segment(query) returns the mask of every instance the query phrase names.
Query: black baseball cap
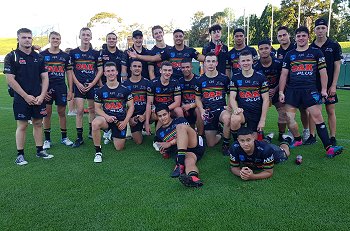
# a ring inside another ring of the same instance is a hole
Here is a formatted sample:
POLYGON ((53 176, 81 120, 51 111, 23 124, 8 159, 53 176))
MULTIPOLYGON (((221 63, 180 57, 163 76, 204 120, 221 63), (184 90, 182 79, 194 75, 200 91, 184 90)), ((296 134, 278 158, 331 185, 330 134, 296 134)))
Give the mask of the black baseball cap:
POLYGON ((315 27, 322 25, 327 26, 328 28, 328 23, 327 22, 324 18, 320 18, 316 20, 315 23, 315 27))
POLYGON ((134 32, 133 30, 132 37, 141 36, 143 37, 143 33, 139 30, 135 30, 134 32))

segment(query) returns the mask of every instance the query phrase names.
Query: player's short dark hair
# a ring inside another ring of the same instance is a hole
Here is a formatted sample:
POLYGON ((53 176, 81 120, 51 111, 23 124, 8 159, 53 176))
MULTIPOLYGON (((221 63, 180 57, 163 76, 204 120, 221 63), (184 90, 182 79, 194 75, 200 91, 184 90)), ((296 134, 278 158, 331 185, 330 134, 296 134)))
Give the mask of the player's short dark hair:
POLYGON ((299 33, 304 32, 308 34, 309 36, 309 29, 305 26, 301 26, 295 30, 295 35, 299 33))
POLYGON ((142 61, 138 59, 131 59, 130 63, 130 67, 131 66, 133 62, 140 62, 142 66, 142 61))
POLYGON ((264 40, 260 40, 258 43, 258 47, 261 45, 266 44, 271 46, 271 41, 268 39, 262 39, 264 40))
POLYGON ((161 64, 161 68, 164 66, 172 66, 172 64, 168 61, 163 61, 161 64))
POLYGON ((288 34, 289 32, 289 30, 287 26, 279 26, 277 30, 277 32, 281 30, 286 30, 288 34))
POLYGON ((180 29, 175 29, 173 33, 174 34, 178 32, 182 33, 183 35, 184 33, 184 31, 180 29))
POLYGON ((117 67, 115 63, 110 61, 111 62, 106 62, 103 67, 105 68, 108 67, 114 66, 118 72, 118 70, 117 67))
POLYGON ((60 33, 56 32, 57 31, 53 31, 49 33, 49 38, 53 35, 55 35, 61 37, 60 33))
POLYGON ((168 106, 169 105, 164 104, 160 104, 156 107, 155 112, 156 113, 157 113, 163 110, 167 110, 165 111, 170 112, 170 110, 168 106))
POLYGON ((212 25, 209 29, 209 34, 211 34, 211 32, 218 30, 220 30, 221 32, 222 28, 219 24, 216 24, 212 25))
POLYGON ((192 63, 192 59, 188 58, 183 58, 185 59, 182 59, 181 63, 192 63))
POLYGON ((239 32, 243 33, 244 35, 245 33, 244 29, 240 28, 236 28, 233 33, 234 35, 239 32))
POLYGON ((237 136, 243 135, 247 135, 255 133, 250 129, 250 128, 242 126, 237 132, 237 136))
POLYGON ((251 51, 246 49, 247 50, 243 50, 240 54, 240 58, 242 56, 246 56, 250 55, 253 56, 252 52, 251 51))
POLYGON ((164 31, 163 27, 159 25, 154 25, 156 26, 153 26, 151 30, 153 35, 153 31, 157 29, 162 29, 160 30, 164 31))
POLYGON ((80 33, 83 31, 90 31, 91 33, 91 29, 87 27, 84 27, 80 29, 80 33))
POLYGON ((205 54, 205 60, 206 58, 207 57, 213 56, 217 57, 217 55, 213 52, 207 52, 209 53, 205 54))
POLYGON ((116 38, 117 36, 114 32, 110 32, 105 36, 108 37, 110 35, 114 35, 116 38))
POLYGON ((26 28, 22 28, 17 31, 17 36, 21 35, 19 34, 22 33, 28 33, 32 34, 32 31, 30 29, 26 28))

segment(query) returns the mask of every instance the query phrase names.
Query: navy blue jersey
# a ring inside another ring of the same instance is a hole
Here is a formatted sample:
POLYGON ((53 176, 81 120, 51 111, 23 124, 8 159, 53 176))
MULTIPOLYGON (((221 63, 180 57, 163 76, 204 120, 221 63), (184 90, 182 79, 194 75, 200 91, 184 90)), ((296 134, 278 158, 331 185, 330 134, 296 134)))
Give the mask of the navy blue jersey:
POLYGON ((231 145, 230 150, 230 163, 231 167, 248 167, 254 170, 259 170, 272 169, 274 166, 274 154, 275 150, 272 145, 265 142, 258 141, 254 141, 254 151, 252 155, 247 155, 241 147, 237 141, 231 145))
POLYGON ((215 77, 207 77, 205 74, 200 77, 201 78, 196 87, 196 96, 200 96, 202 101, 203 107, 204 109, 208 109, 212 111, 214 111, 225 106, 226 106, 226 94, 228 93, 229 89, 230 80, 227 76, 221 73, 217 73, 219 74, 215 77))
MULTIPOLYGON (((162 48, 160 48, 155 45, 150 51, 151 56, 152 55, 156 55, 160 54, 165 51, 171 48, 171 46, 166 45, 166 47, 162 48)), ((162 62, 163 61, 158 61, 160 62, 155 62, 150 64, 154 66, 154 74, 156 78, 158 78, 162 75, 160 73, 160 69, 162 62)))
MULTIPOLYGON (((341 60, 342 56, 342 51, 340 46, 339 43, 328 38, 327 38, 326 42, 320 47, 319 47, 315 44, 315 40, 311 45, 311 47, 319 48, 322 51, 326 61, 327 69, 328 80, 327 89, 332 85, 334 72, 334 62, 341 60)), ((321 83, 318 77, 317 80, 317 86, 320 91, 321 88, 321 83)))
POLYGON ((72 68, 70 55, 65 52, 64 53, 61 49, 58 54, 53 54, 49 52, 48 48, 40 53, 43 57, 45 62, 45 67, 48 72, 49 81, 50 85, 53 84, 65 84, 65 74, 67 70, 71 70, 72 68))
POLYGON ((132 92, 134 103, 135 108, 134 113, 134 115, 142 115, 146 111, 147 97, 147 89, 150 85, 150 81, 149 80, 145 78, 141 78, 141 80, 137 82, 133 82, 129 79, 125 82, 122 84, 125 86, 132 92))
POLYGON ((153 96, 154 100, 153 104, 156 106, 160 104, 165 104, 169 106, 170 105, 174 102, 174 97, 180 95, 181 97, 181 88, 179 83, 178 80, 174 79, 171 78, 168 85, 164 86, 161 82, 160 78, 158 78, 152 80, 150 85, 147 89, 147 95, 149 96, 153 96))
POLYGON ((293 89, 316 89, 316 77, 321 69, 326 68, 326 62, 321 50, 313 47, 309 47, 306 51, 302 51, 300 52, 295 49, 288 52, 285 58, 284 58, 282 67, 289 70, 289 76, 288 83, 287 87, 293 89))
POLYGON ((285 56, 286 56, 287 52, 292 50, 296 48, 296 45, 294 43, 290 43, 290 44, 286 50, 285 50, 280 46, 277 50, 277 55, 276 53, 277 59, 278 59, 282 60, 282 62, 285 56))
POLYGON ((94 98, 95 102, 102 104, 102 108, 105 113, 110 116, 114 116, 120 121, 124 120, 126 116, 127 112, 127 101, 132 100, 133 98, 131 91, 123 85, 119 84, 117 88, 113 89, 109 88, 106 83, 104 86, 96 91, 95 96, 94 98))
POLYGON ((242 72, 241 71, 241 70, 239 62, 239 57, 242 51, 247 50, 251 52, 253 57, 253 61, 256 62, 258 59, 258 55, 256 51, 253 47, 245 46, 244 48, 240 50, 235 50, 237 49, 233 48, 227 53, 227 69, 231 69, 232 71, 232 75, 236 73, 242 72))
MULTIPOLYGON (((46 72, 44 60, 42 56, 37 53, 33 51, 28 55, 18 49, 15 50, 6 55, 4 63, 4 69, 3 74, 11 74, 15 75, 15 79, 17 82, 26 93, 35 97, 41 95, 41 85, 42 81, 41 76, 42 73, 46 72)), ((15 99, 20 96, 15 91, 14 95, 15 99)))
POLYGON ((218 65, 216 68, 219 72, 224 74, 226 73, 227 59, 228 48, 225 44, 217 45, 212 42, 210 42, 204 46, 202 50, 202 54, 205 55, 210 52, 211 52, 215 53, 218 58, 218 65))
POLYGON ((174 46, 170 48, 161 53, 162 60, 167 60, 172 63, 173 71, 172 77, 176 79, 178 79, 183 75, 181 67, 181 62, 184 58, 197 59, 199 54, 195 49, 190 47, 184 46, 184 49, 180 51, 175 48, 175 46, 174 46))
MULTIPOLYGON (((141 73, 142 77, 149 79, 150 79, 149 74, 148 65, 150 64, 146 61, 139 60, 142 64, 142 71, 141 73)), ((129 78, 131 75, 130 66, 133 59, 133 58, 128 55, 127 52, 125 50, 126 62, 128 73, 129 78)), ((137 54, 142 55, 149 55, 151 54, 149 50, 143 47, 140 53, 133 47, 134 50, 137 54)))
POLYGON ((232 78, 230 85, 230 91, 233 91, 237 93, 236 99, 238 104, 238 108, 243 108, 245 112, 250 114, 261 115, 263 101, 261 95, 269 91, 267 78, 262 74, 255 71, 250 78, 244 77, 242 73, 235 74, 232 78))
MULTIPOLYGON (((100 55, 102 59, 103 66, 108 62, 113 62, 116 64, 118 73, 118 81, 120 81, 121 73, 122 66, 126 66, 126 58, 125 53, 121 51, 117 48, 117 50, 113 53, 108 50, 109 49, 104 49, 100 50, 100 55)), ((104 83, 106 80, 106 78, 104 75, 101 77, 104 83)))
POLYGON ((189 124, 186 119, 182 117, 178 117, 173 119, 169 126, 165 127, 160 127, 156 132, 156 138, 162 142, 169 142, 176 138, 176 126, 179 124, 184 124, 189 125, 189 124))
POLYGON ((81 51, 79 47, 75 49, 73 49, 69 52, 71 59, 73 69, 75 76, 80 83, 89 83, 93 81, 97 73, 98 67, 102 67, 102 59, 101 59, 99 51, 95 50, 91 48, 87 51, 85 52, 81 51))
POLYGON ((189 81, 188 81, 183 77, 180 78, 179 81, 181 88, 182 95, 181 100, 182 98, 182 104, 186 104, 195 103, 195 97, 196 87, 200 78, 199 76, 194 75, 192 79, 189 81))
POLYGON ((267 79, 269 84, 269 88, 272 89, 278 86, 281 72, 282 68, 282 61, 278 59, 274 58, 272 58, 272 62, 270 66, 269 67, 265 67, 262 65, 260 60, 255 64, 253 68, 258 72, 262 73, 267 79))

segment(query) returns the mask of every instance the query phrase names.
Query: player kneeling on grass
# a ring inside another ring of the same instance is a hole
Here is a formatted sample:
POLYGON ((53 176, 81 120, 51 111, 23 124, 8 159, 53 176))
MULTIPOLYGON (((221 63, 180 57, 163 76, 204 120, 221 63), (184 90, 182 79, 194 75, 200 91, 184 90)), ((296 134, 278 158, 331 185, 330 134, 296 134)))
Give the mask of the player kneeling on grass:
POLYGON ((118 72, 115 63, 111 62, 107 62, 104 66, 104 74, 107 78, 106 84, 95 93, 95 111, 99 116, 94 119, 92 123, 92 134, 96 152, 94 162, 98 163, 102 162, 101 139, 100 129, 107 130, 111 129, 114 145, 117 151, 124 148, 127 129, 127 125, 134 111, 133 97, 131 91, 117 81, 117 74, 118 72))
POLYGON ((259 141, 255 139, 255 136, 252 130, 246 127, 241 127, 238 131, 238 141, 233 143, 230 149, 230 158, 231 172, 235 175, 239 177, 244 180, 250 180, 265 179, 270 177, 273 175, 273 171, 274 163, 278 163, 283 162, 287 160, 290 154, 289 145, 287 142, 281 142, 279 147, 273 144, 269 144, 270 140, 259 141))
POLYGON ((176 158, 176 165, 174 170, 171 175, 172 178, 179 177, 180 182, 189 187, 199 187, 203 185, 202 181, 198 177, 199 172, 196 163, 203 156, 205 149, 202 137, 198 136, 194 129, 190 127, 189 123, 182 117, 172 119, 170 115, 170 111, 167 105, 161 104, 156 109, 156 113, 161 126, 156 132, 157 139, 161 141, 158 143, 161 153, 177 153, 176 158))

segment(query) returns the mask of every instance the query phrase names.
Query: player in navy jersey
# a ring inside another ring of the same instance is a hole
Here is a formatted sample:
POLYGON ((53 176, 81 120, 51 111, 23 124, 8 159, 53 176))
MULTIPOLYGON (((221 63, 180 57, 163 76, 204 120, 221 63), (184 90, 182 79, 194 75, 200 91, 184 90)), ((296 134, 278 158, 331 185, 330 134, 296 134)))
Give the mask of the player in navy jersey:
POLYGON ((120 84, 117 80, 117 76, 118 72, 115 62, 107 62, 104 66, 104 73, 107 78, 106 84, 95 92, 95 109, 98 116, 92 121, 92 132, 94 145, 96 150, 94 161, 96 163, 102 162, 101 135, 101 130, 112 129, 112 137, 116 150, 121 150, 124 148, 127 129, 127 125, 134 111, 133 97, 131 91, 126 87, 120 84))
POLYGON ((166 60, 172 64, 173 69, 173 73, 172 78, 178 79, 182 76, 181 63, 182 59, 186 58, 195 59, 201 62, 205 61, 204 60, 204 56, 200 54, 193 48, 189 47, 184 44, 184 33, 181 29, 177 29, 173 32, 174 46, 170 48, 165 50, 159 54, 153 55, 141 55, 136 53, 132 51, 128 51, 129 56, 134 58, 139 59, 150 62, 158 62, 166 60))
POLYGON ((252 47, 246 45, 245 40, 245 32, 242 28, 238 28, 234 30, 234 46, 227 54, 227 60, 226 75, 231 78, 235 73, 240 73, 239 57, 241 52, 245 50, 249 50, 252 54, 253 56, 253 60, 255 63, 258 59, 258 56, 256 50, 252 47))
POLYGON ((221 40, 222 32, 222 27, 218 24, 214 24, 216 25, 212 25, 209 29, 209 33, 211 40, 209 43, 204 46, 202 50, 202 54, 205 55, 210 52, 213 52, 218 58, 218 63, 217 70, 221 73, 226 74, 226 59, 228 51, 228 47, 224 44, 223 44, 221 40))
POLYGON ((81 45, 77 48, 70 51, 71 58, 73 70, 74 94, 77 111, 76 119, 77 139, 74 143, 72 147, 78 147, 84 143, 82 133, 83 135, 83 125, 84 103, 84 99, 87 99, 88 103, 89 115, 89 138, 91 138, 91 121, 95 118, 94 101, 93 101, 95 92, 98 87, 97 83, 98 83, 103 73, 102 61, 98 51, 91 48, 90 42, 92 38, 92 34, 90 28, 81 28, 79 37, 81 40, 81 45))
MULTIPOLYGON (((156 45, 150 50, 150 54, 153 55, 157 55, 161 53, 170 48, 172 47, 168 45, 167 45, 164 40, 164 32, 163 27, 157 25, 153 27, 152 28, 152 36, 155 40, 156 41, 156 45)), ((160 68, 162 61, 157 61, 159 62, 150 63, 149 67, 148 65, 150 79, 152 80, 155 78, 159 78, 160 76, 160 68)))
POLYGON ((204 126, 203 121, 201 118, 199 110, 196 106, 195 97, 195 90, 197 85, 200 80, 200 77, 195 75, 192 71, 192 63, 190 59, 183 59, 181 63, 182 71, 184 76, 179 80, 181 88, 182 95, 181 100, 182 100, 181 105, 184 115, 185 119, 188 121, 192 128, 195 128, 195 125, 197 125, 197 130, 199 135, 204 136, 204 126))
MULTIPOLYGON (((327 77, 328 75, 327 89, 328 97, 326 98, 325 105, 328 117, 328 123, 330 131, 330 137, 332 145, 336 145, 336 122, 335 105, 338 101, 336 90, 337 83, 340 71, 341 60, 342 52, 339 43, 332 40, 327 37, 328 24, 325 19, 321 18, 315 21, 315 29, 316 38, 311 45, 311 47, 319 48, 323 53, 325 57, 327 68, 327 77)), ((316 143, 314 122, 310 120, 310 135, 309 139, 304 144, 311 144, 316 143)), ((321 89, 321 82, 319 78, 317 78, 317 87, 320 92, 321 89)))
POLYGON ((220 141, 221 137, 218 133, 219 122, 223 124, 223 139, 222 150, 224 155, 228 154, 230 135, 230 112, 224 108, 226 108, 226 93, 227 95, 230 79, 225 75, 216 71, 217 61, 217 56, 213 53, 210 52, 206 55, 204 63, 205 71, 196 87, 196 104, 199 110, 204 123, 204 129, 208 147, 213 147, 220 141))
POLYGON ((135 110, 129 122, 133 139, 136 144, 141 144, 143 140, 142 131, 145 119, 146 119, 146 115, 147 93, 147 89, 150 85, 150 81, 147 79, 141 76, 142 67, 142 63, 137 60, 132 60, 130 67, 131 72, 131 76, 123 85, 127 87, 132 92, 135 110))
MULTIPOLYGON (((151 52, 147 49, 143 47, 143 33, 139 30, 135 30, 132 34, 133 45, 130 49, 125 52, 125 54, 127 58, 128 76, 131 76, 130 66, 131 62, 131 60, 135 58, 135 57, 129 55, 129 52, 132 51, 139 55, 149 55, 150 53, 151 52)), ((142 62, 142 73, 141 75, 145 78, 150 79, 149 74, 148 66, 148 62, 143 60, 139 60, 142 62)))
POLYGON ((253 132, 253 131, 245 127, 243 127, 238 130, 238 141, 234 142, 231 146, 230 151, 230 160, 231 172, 235 175, 239 177, 243 180, 252 180, 265 179, 271 177, 273 174, 273 168, 275 163, 285 162, 290 154, 289 145, 287 142, 283 142, 278 146, 269 143, 265 141, 257 141, 253 132))
POLYGON ((61 35, 57 32, 52 31, 49 35, 50 48, 40 53, 43 57, 45 62, 45 66, 48 72, 49 81, 49 85, 48 90, 45 97, 46 105, 47 116, 43 120, 45 139, 43 147, 45 149, 49 149, 51 146, 51 139, 50 135, 51 131, 51 125, 52 105, 54 101, 57 106, 57 111, 59 116, 59 120, 61 132, 61 143, 70 146, 74 143, 67 138, 66 114, 65 114, 67 102, 72 99, 72 69, 69 54, 62 51, 59 47, 61 43, 61 35), (69 93, 67 96, 67 86, 65 82, 65 78, 66 76, 69 88, 69 93))
MULTIPOLYGON (((283 60, 287 52, 296 48, 296 44, 292 43, 290 38, 290 34, 288 28, 285 26, 280 26, 277 31, 277 39, 279 42, 280 46, 277 50, 277 58, 283 62, 283 60)), ((310 133, 309 129, 308 114, 305 108, 299 108, 301 120, 304 129, 303 130, 303 140, 306 141, 309 137, 310 133)), ((291 135, 291 133, 289 130, 289 135, 291 135)))
MULTIPOLYGON (((160 104, 164 104, 168 106, 171 112, 173 117, 183 117, 183 111, 181 107, 181 88, 178 80, 171 78, 173 71, 172 66, 170 62, 164 61, 161 66, 160 73, 161 71, 161 77, 157 79, 152 80, 147 90, 147 99, 146 112, 145 129, 147 134, 150 135, 150 122, 159 120, 155 113, 154 108, 152 109, 153 104, 156 108, 160 104)), ((156 130, 159 128, 160 124, 157 123, 156 130)))
POLYGON ((269 85, 269 92, 270 104, 274 105, 278 113, 278 119, 279 141, 283 141, 283 135, 285 131, 286 127, 286 114, 282 103, 279 102, 278 87, 282 66, 282 61, 271 56, 271 44, 269 40, 261 40, 258 44, 258 51, 260 58, 256 64, 254 65, 254 69, 258 72, 262 73, 267 78, 269 85))
POLYGON ((187 121, 182 117, 172 119, 170 115, 170 111, 167 105, 161 104, 156 107, 156 113, 161 127, 156 131, 157 142, 160 148, 160 153, 176 154, 176 164, 174 170, 171 175, 172 178, 179 177, 180 182, 189 187, 199 187, 203 185, 202 181, 198 177, 199 172, 196 164, 203 156, 205 149, 202 138, 198 136, 194 129, 190 127, 187 121))
POLYGON ((329 157, 333 157, 342 152, 343 147, 339 146, 332 146, 329 137, 328 131, 323 119, 321 109, 318 105, 321 103, 323 98, 328 96, 327 91, 327 74, 325 58, 320 50, 309 46, 308 42, 309 36, 309 31, 306 27, 302 26, 296 30, 296 36, 297 48, 287 53, 286 57, 284 58, 279 87, 279 98, 281 102, 286 104, 286 109, 288 126, 294 136, 296 144, 295 146, 301 145, 302 143, 300 135, 298 131, 298 126, 295 119, 296 108, 302 107, 306 108, 312 118, 315 122, 318 135, 322 141, 323 145, 326 150, 326 155, 329 157), (316 80, 316 76, 319 72, 322 86, 321 92, 317 91, 316 80), (288 78, 288 85, 286 86, 287 80, 288 78))
POLYGON ((24 158, 24 149, 26 132, 28 125, 28 120, 32 120, 33 128, 33 134, 37 150, 37 157, 41 157, 48 160, 54 156, 47 154, 45 150, 43 150, 42 129, 42 119, 46 114, 46 110, 44 101, 48 86, 48 74, 45 68, 44 58, 32 50, 32 31, 26 28, 22 28, 17 31, 17 37, 18 45, 17 49, 6 55, 4 65, 4 71, 8 84, 14 90, 13 110, 15 119, 17 122, 16 137, 17 157, 15 163, 18 165, 25 165, 29 163, 24 158))
POLYGON ((231 129, 234 140, 237 140, 237 131, 241 126, 242 124, 246 124, 248 128, 255 132, 262 132, 265 126, 266 117, 269 106, 269 93, 268 82, 265 76, 252 68, 253 62, 253 57, 249 50, 241 52, 239 63, 241 67, 241 72, 234 75, 231 80, 230 87, 230 105, 233 112, 231 116, 231 129))
MULTIPOLYGON (((113 32, 111 32, 107 34, 106 39, 106 45, 105 49, 100 50, 100 55, 102 59, 103 65, 108 62, 112 62, 116 63, 118 72, 118 82, 121 82, 121 76, 125 76, 125 79, 122 80, 126 80, 127 72, 126 60, 126 56, 124 52, 118 49, 117 44, 117 35, 113 32)), ((102 84, 106 84, 106 78, 103 74, 101 78, 102 84)))

